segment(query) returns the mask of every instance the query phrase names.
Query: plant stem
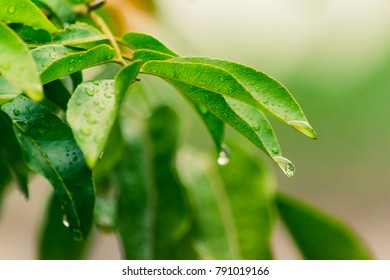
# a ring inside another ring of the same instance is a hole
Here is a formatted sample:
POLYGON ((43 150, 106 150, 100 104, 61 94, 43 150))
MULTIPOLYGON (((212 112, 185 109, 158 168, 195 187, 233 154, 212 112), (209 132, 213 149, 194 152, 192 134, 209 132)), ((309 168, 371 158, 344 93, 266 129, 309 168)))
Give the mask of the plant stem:
POLYGON ((91 12, 90 15, 91 18, 97 25, 104 34, 108 36, 108 38, 112 46, 115 50, 117 52, 117 56, 116 57, 113 61, 117 62, 124 66, 128 65, 127 64, 123 58, 121 54, 121 51, 115 38, 111 31, 106 24, 103 19, 94 12, 91 12))

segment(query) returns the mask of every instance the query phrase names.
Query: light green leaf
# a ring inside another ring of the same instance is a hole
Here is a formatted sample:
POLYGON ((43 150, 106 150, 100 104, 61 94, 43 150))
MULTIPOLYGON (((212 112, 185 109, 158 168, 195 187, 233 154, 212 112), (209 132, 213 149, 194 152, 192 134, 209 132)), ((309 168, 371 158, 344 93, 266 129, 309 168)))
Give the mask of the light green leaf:
POLYGON ((93 216, 94 200, 94 189, 91 170, 87 168, 82 153, 73 137, 71 129, 59 118, 40 104, 33 102, 26 97, 20 95, 8 103, 1 106, 1 110, 3 111, 11 118, 16 136, 22 148, 24 157, 30 169, 46 177, 52 184, 62 204, 64 213, 64 223, 68 226, 70 231, 74 238, 80 240, 86 237, 91 228, 93 216))
POLYGON ((99 230, 106 233, 110 233, 114 231, 115 229, 115 224, 117 203, 115 199, 111 197, 105 196, 98 196, 96 199, 95 209, 95 213, 94 217, 95 223, 99 230))
POLYGON ((205 90, 225 96, 231 97, 252 106, 262 109, 262 107, 238 81, 234 77, 224 70, 215 66, 192 62, 175 62, 170 60, 168 61, 150 61, 145 63, 142 68, 141 72, 161 77, 169 81, 182 83, 191 86, 196 87, 201 90, 205 90))
POLYGON ((372 257, 367 249, 349 227, 332 217, 314 208, 296 200, 286 195, 278 194, 276 202, 280 215, 302 254, 306 259, 333 260, 371 259, 372 257))
POLYGON ((90 67, 105 63, 110 61, 115 57, 116 53, 114 49, 107 45, 101 45, 85 51, 78 51, 75 49, 56 44, 54 45, 48 45, 37 48, 32 51, 32 53, 38 69, 41 75, 41 82, 44 84, 53 81, 57 79, 90 67))
POLYGON ((293 127, 302 133, 312 138, 316 138, 316 134, 308 122, 302 110, 297 102, 286 88, 277 81, 264 73, 250 67, 233 62, 202 57, 181 57, 170 60, 177 62, 186 62, 201 63, 221 68, 231 74, 267 111, 293 127))
POLYGON ((42 29, 52 33, 56 32, 57 28, 52 24, 42 12, 34 3, 29 0, 0 0, 0 19, 5 21, 21 23, 32 27, 38 29, 42 29))
POLYGON ((133 58, 134 60, 138 59, 142 60, 143 63, 145 63, 151 60, 165 60, 173 58, 174 56, 160 52, 151 50, 143 49, 138 49, 140 50, 136 50, 133 54, 133 58))
POLYGON ((162 43, 157 39, 149 35, 141 33, 130 32, 123 35, 123 39, 131 48, 135 50, 142 49, 146 49, 156 51, 170 55, 174 56, 178 56, 178 55, 169 49, 162 43))
POLYGON ((98 45, 105 41, 108 41, 108 36, 103 34, 95 28, 85 23, 77 23, 69 26, 64 29, 53 35, 53 42, 56 43, 68 46, 72 46, 87 49, 98 45))
POLYGON ((68 104, 67 120, 72 129, 76 140, 84 154, 87 163, 90 168, 94 168, 99 158, 103 151, 112 127, 116 119, 119 107, 129 86, 135 79, 140 68, 140 61, 131 64, 121 70, 118 74, 115 80, 96 80, 83 83, 77 87, 68 104))
POLYGON ((283 157, 278 142, 269 122, 261 111, 251 106, 230 98, 225 97, 210 91, 202 90, 196 87, 189 86, 185 84, 176 82, 171 82, 179 91, 193 100, 193 102, 197 103, 204 107, 217 117, 230 125, 253 143, 276 162, 286 175, 290 177, 294 175, 295 168, 289 160, 283 157))
POLYGON ((7 81, 3 75, 1 75, 0 78, 0 105, 7 102, 12 99, 19 95, 21 93, 21 89, 16 86, 8 81, 7 81))
MULTIPOLYGON (((36 67, 27 47, 24 43, 11 29, 1 22, 0 23, 0 54, 1 52, 0 61, 0 72, 6 79, 16 87, 23 91, 31 98, 38 101, 43 98, 42 86, 41 85, 36 67)), ((1 94, 2 99, 7 99, 8 97, 1 94)), ((0 82, 0 89, 2 86, 4 82, 0 82)), ((5 92, 6 95, 10 93, 5 92)))
POLYGON ((239 259, 240 255, 237 237, 231 210, 227 201, 227 196, 225 192, 224 187, 215 168, 215 162, 211 163, 209 158, 201 155, 197 152, 189 150, 179 152, 178 171, 187 191, 192 208, 195 224, 192 231, 194 246, 202 259, 239 259))
POLYGON ((272 211, 275 191, 275 186, 272 178, 270 177, 265 165, 261 163, 258 158, 254 157, 248 152, 238 146, 233 146, 231 158, 229 164, 219 167, 221 178, 224 184, 229 207, 234 220, 234 225, 239 246, 239 252, 242 259, 272 259, 271 246, 271 239, 275 215, 272 211))
POLYGON ((40 234, 38 258, 42 260, 80 260, 84 259, 88 249, 89 249, 90 239, 81 241, 76 241, 69 235, 68 231, 64 226, 62 221, 63 217, 63 213, 61 207, 61 202, 55 194, 50 199, 46 211, 45 210, 46 216, 40 234))

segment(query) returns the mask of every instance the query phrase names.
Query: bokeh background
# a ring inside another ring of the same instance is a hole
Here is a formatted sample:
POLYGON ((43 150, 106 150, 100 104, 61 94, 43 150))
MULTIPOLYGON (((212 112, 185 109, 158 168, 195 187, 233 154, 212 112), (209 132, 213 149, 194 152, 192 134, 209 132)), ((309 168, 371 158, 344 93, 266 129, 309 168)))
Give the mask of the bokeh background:
MULTIPOLYGON (((314 141, 306 138, 287 126, 271 119, 286 157, 293 161, 297 169, 296 176, 288 180, 269 159, 262 157, 276 177, 280 189, 311 203, 351 225, 372 251, 376 259, 390 259, 390 158, 390 0, 317 0, 156 0, 153 17, 133 7, 129 1, 108 0, 112 11, 124 11, 129 16, 121 22, 128 30, 148 32, 158 37, 172 49, 183 55, 200 55, 232 60, 255 67, 278 79, 291 91, 303 108, 310 122, 317 131, 318 139, 314 141)), ((35 247, 46 199, 52 188, 43 179, 36 177, 31 188, 31 197, 28 202, 12 187, 7 195, 0 216, 0 259, 36 259, 35 247)), ((120 259, 116 238, 109 236, 100 236, 90 258, 97 259, 120 259)), ((278 225, 274 240, 275 256, 279 259, 289 259, 300 258, 283 228, 278 225)), ((195 123, 196 135, 206 135, 204 128, 195 123)), ((173 90, 164 86, 160 91, 173 90)), ((244 138, 243 144, 251 145, 244 138)), ((206 140, 206 147, 213 145, 206 140)))

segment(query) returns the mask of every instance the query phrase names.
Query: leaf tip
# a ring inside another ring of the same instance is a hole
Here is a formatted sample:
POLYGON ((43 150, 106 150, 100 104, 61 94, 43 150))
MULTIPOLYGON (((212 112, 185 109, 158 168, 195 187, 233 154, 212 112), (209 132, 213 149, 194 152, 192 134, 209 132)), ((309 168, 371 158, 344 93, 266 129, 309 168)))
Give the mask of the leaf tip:
POLYGON ((289 121, 288 124, 296 129, 300 132, 309 137, 313 139, 317 139, 317 136, 314 130, 311 126, 307 121, 303 121, 295 120, 293 121, 289 121))
POLYGON ((286 175, 286 176, 290 178, 294 176, 295 174, 295 167, 291 161, 284 157, 280 156, 274 156, 273 159, 278 165, 286 175))

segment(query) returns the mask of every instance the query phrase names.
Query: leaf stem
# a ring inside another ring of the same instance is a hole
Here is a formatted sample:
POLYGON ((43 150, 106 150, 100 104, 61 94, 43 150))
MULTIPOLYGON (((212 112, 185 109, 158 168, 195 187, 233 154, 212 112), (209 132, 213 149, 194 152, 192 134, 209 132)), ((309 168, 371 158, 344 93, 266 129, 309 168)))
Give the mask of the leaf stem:
POLYGON ((121 54, 122 53, 114 36, 109 28, 106 24, 103 19, 94 12, 91 12, 90 15, 91 18, 97 25, 104 34, 107 35, 110 42, 112 46, 115 50, 117 53, 116 58, 112 61, 120 63, 121 65, 126 66, 127 64, 123 58, 121 54))

